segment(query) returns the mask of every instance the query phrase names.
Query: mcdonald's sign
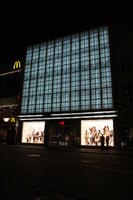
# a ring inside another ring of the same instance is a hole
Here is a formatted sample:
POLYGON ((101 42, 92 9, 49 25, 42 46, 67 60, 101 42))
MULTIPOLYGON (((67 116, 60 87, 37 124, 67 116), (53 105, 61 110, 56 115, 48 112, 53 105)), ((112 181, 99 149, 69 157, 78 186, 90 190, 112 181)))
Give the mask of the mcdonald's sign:
POLYGON ((13 70, 20 69, 21 69, 21 62, 19 61, 15 61, 13 66, 13 70))

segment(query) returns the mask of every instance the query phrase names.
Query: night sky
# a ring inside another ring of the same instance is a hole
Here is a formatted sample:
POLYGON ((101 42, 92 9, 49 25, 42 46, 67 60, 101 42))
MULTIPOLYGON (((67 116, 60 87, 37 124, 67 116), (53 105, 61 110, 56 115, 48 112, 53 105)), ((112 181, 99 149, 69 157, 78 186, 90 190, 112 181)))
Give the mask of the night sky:
POLYGON ((25 47, 30 44, 34 44, 58 37, 66 35, 91 28, 96 27, 100 25, 106 24, 118 26, 121 25, 128 26, 129 22, 133 19, 129 16, 130 12, 125 16, 121 7, 115 5, 111 5, 111 3, 105 2, 108 4, 106 5, 94 2, 90 4, 84 4, 76 2, 73 6, 68 2, 63 1, 62 5, 54 5, 51 1, 51 5, 41 4, 32 6, 28 5, 23 5, 19 4, 15 7, 8 5, 8 10, 4 7, 0 16, 0 25, 1 29, 0 38, 0 63, 4 61, 18 59, 24 56, 25 51, 25 47))

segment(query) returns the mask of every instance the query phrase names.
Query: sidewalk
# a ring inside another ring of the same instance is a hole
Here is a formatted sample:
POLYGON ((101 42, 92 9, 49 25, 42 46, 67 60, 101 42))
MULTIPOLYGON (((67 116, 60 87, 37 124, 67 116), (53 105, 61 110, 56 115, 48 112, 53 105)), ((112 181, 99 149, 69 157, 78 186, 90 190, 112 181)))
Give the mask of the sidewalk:
POLYGON ((62 151, 68 152, 66 151, 71 152, 83 153, 98 154, 106 154, 121 155, 132 155, 133 157, 133 147, 132 149, 118 150, 112 148, 110 149, 106 149, 105 147, 105 149, 89 147, 90 148, 84 147, 78 147, 80 148, 73 147, 69 147, 65 146, 67 147, 61 146, 62 147, 58 146, 60 147, 48 147, 47 150, 52 151, 60 151, 64 152, 62 151))
POLYGON ((17 149, 15 148, 26 149, 36 150, 53 151, 70 152, 80 153, 84 153, 99 154, 105 154, 122 155, 128 155, 133 156, 133 148, 124 149, 118 150, 112 148, 110 149, 106 149, 106 148, 102 150, 100 147, 98 149, 96 148, 79 147, 79 148, 68 146, 50 146, 46 147, 41 145, 36 144, 32 145, 34 144, 29 145, 28 143, 28 145, 24 144, 12 144, 8 145, 10 144, 1 143, 0 146, 0 147, 9 148, 9 147, 13 148, 17 149))

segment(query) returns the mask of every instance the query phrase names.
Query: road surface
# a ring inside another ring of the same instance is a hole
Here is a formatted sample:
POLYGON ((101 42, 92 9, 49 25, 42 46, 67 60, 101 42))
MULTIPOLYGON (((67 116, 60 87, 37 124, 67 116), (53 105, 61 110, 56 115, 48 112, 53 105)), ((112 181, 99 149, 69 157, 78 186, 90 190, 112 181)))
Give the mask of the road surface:
POLYGON ((1 200, 9 199, 28 200, 42 200, 47 199, 51 200, 55 199, 68 200, 81 200, 91 199, 89 200, 98 199, 115 199, 119 200, 126 199, 131 199, 132 195, 133 175, 133 157, 132 155, 92 153, 67 152, 63 151, 52 151, 43 149, 23 148, 19 148, 16 146, 4 145, 0 145, 0 176, 1 200))

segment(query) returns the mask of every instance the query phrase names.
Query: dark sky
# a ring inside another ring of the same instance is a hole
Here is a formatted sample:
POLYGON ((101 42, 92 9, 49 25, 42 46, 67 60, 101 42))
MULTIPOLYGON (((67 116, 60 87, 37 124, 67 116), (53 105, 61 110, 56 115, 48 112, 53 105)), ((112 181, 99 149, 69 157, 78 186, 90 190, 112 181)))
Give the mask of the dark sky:
POLYGON ((115 26, 122 24, 127 25, 132 18, 130 20, 124 16, 123 10, 118 6, 117 8, 113 5, 107 1, 105 5, 100 3, 94 2, 88 5, 87 0, 84 4, 79 1, 75 1, 75 5, 71 5, 68 1, 63 1, 62 5, 58 4, 54 4, 46 5, 44 0, 44 2, 42 5, 38 4, 32 5, 22 5, 18 3, 15 7, 8 5, 8 11, 5 6, 1 9, 2 11, 0 15, 0 31, 1 29, 0 38, 0 62, 12 59, 19 59, 24 55, 25 51, 25 46, 29 44, 33 44, 60 36, 66 35, 80 30, 84 30, 95 27, 105 24, 109 24, 110 25, 115 24, 115 26))

